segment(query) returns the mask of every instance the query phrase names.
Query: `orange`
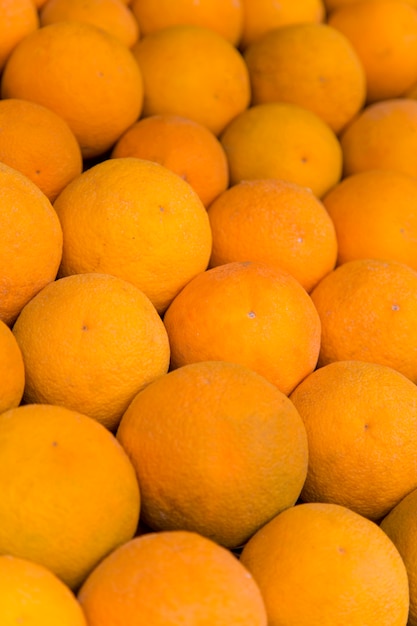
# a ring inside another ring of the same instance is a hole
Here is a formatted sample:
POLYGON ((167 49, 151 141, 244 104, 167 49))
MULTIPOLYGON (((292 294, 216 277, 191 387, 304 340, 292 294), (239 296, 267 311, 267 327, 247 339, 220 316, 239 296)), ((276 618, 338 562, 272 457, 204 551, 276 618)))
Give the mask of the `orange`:
POLYGON ((278 269, 284 269, 295 277, 307 291, 311 290, 321 278, 334 268, 337 255, 337 243, 335 230, 332 221, 320 200, 308 188, 280 179, 241 181, 224 192, 209 206, 208 214, 212 231, 213 243, 210 265, 215 266, 236 261, 254 261, 263 262, 278 269))
POLYGON ((311 110, 328 124, 338 134, 346 125, 364 106, 366 94, 366 82, 364 68, 352 44, 342 33, 327 24, 311 22, 285 25, 267 32, 246 48, 244 58, 247 64, 250 76, 253 105, 269 102, 287 102, 296 104, 311 110))
POLYGON ((141 114, 143 101, 143 85, 141 72, 131 51, 115 37, 91 24, 75 21, 61 21, 41 28, 25 38, 15 47, 5 66, 1 83, 1 98, 15 98, 34 101, 51 109, 66 121, 78 140, 84 157, 91 157, 105 152, 141 114))
MULTIPOLYGON (((363 0, 324 0, 325 8, 327 9, 328 15, 332 11, 342 6, 353 4, 363 0)), ((396 0, 400 2, 405 2, 412 6, 417 6, 417 0, 396 0)))
POLYGON ((235 117, 220 136, 229 163, 231 184, 235 184, 243 180, 273 178, 281 178, 310 188, 316 196, 320 197, 340 180, 342 172, 342 151, 338 139, 330 127, 315 113, 296 104, 279 102, 254 105, 235 117))
POLYGON ((0 413, 11 408, 17 407, 20 403, 23 395, 25 382, 25 373, 22 354, 18 344, 11 330, 5 323, 0 320, 0 413))
POLYGON ((212 238, 207 212, 199 197, 190 185, 169 169, 157 163, 132 157, 105 160, 86 171, 66 187, 54 203, 64 234, 63 252, 59 275, 64 276, 79 273, 95 272, 112 274, 131 282, 148 296, 159 312, 163 312, 175 296, 187 282, 207 267, 211 251, 212 238))
POLYGON ((176 368, 191 363, 208 360, 220 360, 240 363, 256 371, 278 387, 286 395, 308 374, 315 368, 320 347, 320 321, 316 310, 308 294, 298 281, 288 272, 257 262, 233 262, 218 266, 200 274, 190 281, 173 301, 164 316, 164 322, 169 338, 171 350, 171 367, 176 368))
POLYGON ((131 0, 131 9, 138 21, 141 31, 144 36, 174 25, 189 25, 202 26, 210 29, 222 36, 233 45, 238 45, 241 36, 244 16, 242 0, 200 0, 196 2, 192 0, 153 0, 131 0))
POLYGON ((393 543, 375 523, 343 506, 323 503, 307 503, 295 506, 281 513, 256 533, 243 549, 240 562, 249 569, 259 586, 266 605, 269 626, 293 625, 302 626, 318 626, 342 624, 355 626, 406 626, 409 604, 407 575, 403 561, 393 543))
POLYGON ((184 531, 167 531, 134 538, 116 550, 101 562, 90 575, 80 590, 78 597, 87 618, 89 626, 102 626, 110 623, 131 626, 141 623, 156 626, 184 626, 229 626, 233 624, 241 626, 267 626, 265 607, 258 587, 247 570, 229 551, 210 540, 195 533, 184 531))
POLYGON ((39 404, 30 404, 8 410, 0 415, 0 436, 2 453, 0 459, 0 478, 2 493, 0 508, 2 523, 0 529, 0 552, 33 561, 47 568, 71 588, 75 590, 102 558, 135 535, 140 508, 140 493, 133 468, 126 454, 113 435, 96 421, 80 413, 58 406, 39 404))
POLYGON ((334 270, 321 280, 311 293, 311 298, 320 317, 322 330, 320 354, 318 364, 322 366, 334 361, 349 360, 360 360, 389 366, 402 373, 413 381, 417 383, 417 272, 407 265, 396 261, 387 261, 375 259, 359 259, 345 263, 334 270))
POLYGON ((259 37, 273 29, 289 24, 308 22, 322 22, 325 18, 325 6, 323 0, 298 0, 295 2, 292 0, 282 0, 278 3, 274 0, 242 0, 243 8, 243 26, 240 47, 244 49, 259 37))
POLYGON ((417 179, 399 171, 381 170, 368 170, 346 177, 323 197, 323 202, 333 222, 336 231, 338 247, 338 264, 361 258, 375 258, 396 260, 405 263, 417 271, 417 179))
POLYGON ((336 361, 316 370, 302 381, 291 394, 290 398, 301 415, 307 431, 309 455, 308 473, 301 495, 303 501, 328 502, 343 505, 370 519, 379 520, 408 493, 417 487, 417 388, 414 383, 398 371, 386 366, 364 361, 336 361))
POLYGON ((367 103, 399 97, 417 81, 417 11, 415 6, 396 0, 368 0, 364 2, 357 2, 340 7, 332 11, 327 19, 327 23, 345 35, 356 51, 365 71, 367 87, 367 103))
POLYGON ((42 27, 46 25, 65 20, 73 20, 85 22, 92 24, 102 29, 117 38, 128 47, 131 47, 139 38, 140 33, 138 24, 136 19, 129 7, 121 0, 47 0, 40 10, 40 24, 42 27))
POLYGON ((187 530, 197 532, 227 547, 240 546, 261 526, 279 512, 295 503, 301 491, 307 472, 307 438, 301 418, 288 398, 266 379, 243 365, 221 361, 208 361, 185 365, 159 378, 138 393, 122 417, 117 433, 117 438, 129 456, 135 468, 141 492, 141 521, 154 530, 187 530))
POLYGON ((250 86, 247 66, 237 49, 226 39, 208 27, 189 25, 178 25, 164 28, 141 38, 132 48, 143 77, 144 89, 143 116, 167 113, 178 115, 191 119, 205 126, 217 136, 234 117, 246 109, 250 101, 250 86))
POLYGON ((2 626, 14 626, 20 624, 27 624, 31 626, 47 626, 55 624, 62 626, 86 626, 87 624, 82 608, 69 588, 56 576, 49 570, 43 566, 26 559, 22 559, 8 555, 0 555, 0 618, 2 626))
POLYGON ((383 169, 396 170, 417 177, 417 166, 414 156, 417 149, 417 100, 410 98, 398 98, 374 103, 367 106, 351 122, 344 130, 340 137, 340 143, 343 152, 344 176, 371 169, 383 169))
POLYGON ((131 400, 140 389, 167 371, 169 362, 168 338, 162 322, 151 302, 141 291, 126 281, 109 275, 93 273, 70 276, 53 282, 38 293, 22 310, 12 330, 23 353, 26 376, 24 399, 26 403, 38 403, 59 404, 88 415, 111 429, 115 428, 131 400))
POLYGON ((35 294, 56 277, 62 254, 62 231, 59 220, 50 202, 43 192, 25 175, 4 163, 0 163, 0 186, 1 190, 0 209, 0 230, 1 234, 0 257, 0 294, 0 320, 9 325, 13 323, 22 308, 35 294))
POLYGON ((382 521, 380 525, 382 529, 394 543, 398 550, 405 564, 407 570, 409 582, 410 604, 410 608, 407 626, 416 626, 417 622, 417 601, 416 568, 417 548, 416 541, 417 529, 416 525, 417 513, 417 489, 415 489, 402 499, 388 514, 382 521))
POLYGON ((39 28, 39 19, 37 10, 33 0, 0 0, 0 11, 1 15, 0 28, 0 71, 2 71, 9 56, 18 43, 31 33, 39 28))
POLYGON ((13 98, 0 100, 0 161, 23 173, 35 183, 52 202, 58 194, 70 181, 81 173, 83 166, 83 161, 79 144, 73 133, 64 119, 48 108, 33 102, 13 98))
POLYGON ((141 119, 131 126, 119 139, 116 143, 111 154, 112 158, 135 157, 158 162, 174 172, 187 181, 197 193, 205 206, 209 205, 216 197, 228 187, 229 181, 228 162, 222 146, 217 137, 205 126, 199 123, 183 117, 169 114, 160 114, 141 119))

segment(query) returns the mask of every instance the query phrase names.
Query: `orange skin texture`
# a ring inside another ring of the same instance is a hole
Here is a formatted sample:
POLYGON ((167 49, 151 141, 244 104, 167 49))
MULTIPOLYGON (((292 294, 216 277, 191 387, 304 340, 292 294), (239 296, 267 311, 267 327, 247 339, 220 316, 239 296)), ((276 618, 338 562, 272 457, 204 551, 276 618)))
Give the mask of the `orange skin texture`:
POLYGON ((62 117, 68 124, 78 141, 84 158, 94 157, 107 151, 125 130, 138 119, 142 111, 143 99, 143 84, 141 72, 131 51, 119 40, 91 24, 73 21, 62 21, 42 27, 23 40, 13 49, 3 73, 1 83, 1 97, 26 99, 46 106, 62 117))
POLYGON ((228 162, 222 146, 217 137, 206 127, 198 123, 183 117, 166 114, 160 114, 141 119, 130 127, 118 140, 111 153, 112 158, 136 157, 157 162, 171 170, 188 182, 198 194, 205 207, 209 206, 218 195, 228 188, 229 181, 228 162))
POLYGON ((178 25, 165 28, 143 37, 133 46, 132 51, 141 70, 144 87, 143 116, 169 113, 189 118, 205 126, 218 136, 234 117, 246 109, 250 101, 250 83, 246 64, 237 49, 223 37, 207 27, 184 25, 178 25))
POLYGON ((394 260, 404 263, 417 271, 417 179, 400 171, 378 170, 368 170, 346 177, 325 195, 322 201, 334 225, 337 237, 338 265, 355 259, 372 258, 394 260))
POLYGON ((335 133, 339 133, 364 106, 366 95, 366 81, 364 69, 355 49, 347 38, 333 27, 323 23, 310 22, 283 26, 267 32, 245 49, 244 57, 249 70, 252 94, 252 105, 278 101, 293 103, 311 110, 330 126, 335 133))
POLYGON ((136 470, 142 498, 141 521, 154 530, 186 529, 206 536, 227 547, 240 546, 261 526, 280 511, 294 504, 300 493, 306 476, 308 451, 306 435, 301 418, 287 397, 263 377, 244 366, 224 361, 206 361, 183 366, 156 380, 136 396, 122 418, 117 433, 117 438, 128 454, 136 470))
POLYGON ((417 306, 417 272, 410 267, 400 262, 374 259, 360 259, 345 263, 334 270, 320 281, 310 295, 321 320, 322 335, 318 365, 322 366, 334 361, 347 360, 359 360, 378 363, 394 368, 417 383, 417 336, 416 332, 417 306))
POLYGON ((41 190, 25 175, 4 163, 0 163, 0 186, 2 190, 0 202, 0 230, 2 234, 2 245, 0 251, 0 264, 2 271, 0 278, 0 320, 11 326, 26 303, 44 287, 56 278, 62 255, 63 236, 59 220, 49 200, 41 190))
POLYGON ((291 394, 290 398, 302 417, 307 433, 309 445, 309 469, 300 498, 306 502, 330 502, 345 506, 370 519, 378 521, 385 515, 408 493, 417 487, 417 386, 400 372, 386 366, 362 361, 336 361, 316 370, 304 379, 291 394))
POLYGON ((101 559, 118 546, 129 540, 135 534, 140 508, 140 494, 133 467, 123 449, 112 434, 100 424, 85 415, 59 406, 29 403, 2 413, 0 417, 0 436, 2 444, 1 467, 1 482, 3 497, 0 507, 2 520, 0 539, 1 552, 32 561, 45 567, 72 589, 76 589, 101 559))
POLYGON ((254 369, 287 394, 309 373, 315 368, 320 348, 320 321, 316 310, 308 294, 296 279, 287 272, 275 269, 263 263, 249 262, 233 262, 213 268, 199 275, 187 284, 171 304, 163 317, 171 348, 171 367, 179 367, 188 363, 209 360, 233 361, 254 369))
POLYGON ((241 555, 241 562, 249 569, 262 592, 268 615, 268 626, 328 626, 345 623, 354 626, 406 626, 409 604, 407 573, 399 552, 381 529, 374 523, 345 507, 326 503, 305 503, 293 507, 281 513, 256 533, 245 546, 241 555))
POLYGON ((308 292, 318 283, 320 279, 335 267, 337 255, 337 241, 333 223, 321 201, 308 188, 280 179, 243 181, 227 189, 207 208, 212 232, 213 244, 210 262, 211 267, 235 261, 252 261, 263 262, 278 269, 283 269, 293 275, 308 292))
POLYGON ((342 173, 342 151, 337 137, 326 123, 314 113, 298 105, 281 102, 274 102, 251 106, 232 120, 220 137, 224 149, 229 162, 230 180, 232 185, 245 180, 272 178, 284 179, 310 188, 313 192, 319 198, 340 180, 342 173))
POLYGON ((89 626, 98 626, 110 622, 116 626, 134 626, 140 622, 157 626, 190 624, 228 626, 266 626, 267 622, 264 604, 259 590, 252 577, 233 554, 209 539, 188 531, 168 531, 136 537, 116 550, 100 564, 85 582, 78 594, 79 601, 86 615, 89 626))
POLYGON ((2 71, 11 53, 20 41, 39 28, 39 16, 32 0, 0 0, 0 10, 2 18, 0 24, 0 71, 2 71))
POLYGON ((11 408, 17 407, 20 403, 23 395, 25 383, 25 372, 22 354, 18 344, 10 328, 4 322, 0 321, 0 352, 1 356, 0 363, 0 413, 11 408))
POLYGON ((34 562, 9 555, 0 555, 0 620, 5 626, 10 624, 29 623, 33 626, 52 626, 56 624, 63 626, 88 626, 84 614, 72 591, 55 575, 45 567, 34 562))
POLYGON ((147 297, 131 283, 107 274, 90 273, 70 276, 55 281, 45 288, 25 306, 14 325, 13 331, 23 355, 26 377, 24 396, 25 402, 57 404, 82 412, 111 429, 115 429, 130 401, 141 388, 168 370, 170 354, 167 333, 157 312, 147 297))

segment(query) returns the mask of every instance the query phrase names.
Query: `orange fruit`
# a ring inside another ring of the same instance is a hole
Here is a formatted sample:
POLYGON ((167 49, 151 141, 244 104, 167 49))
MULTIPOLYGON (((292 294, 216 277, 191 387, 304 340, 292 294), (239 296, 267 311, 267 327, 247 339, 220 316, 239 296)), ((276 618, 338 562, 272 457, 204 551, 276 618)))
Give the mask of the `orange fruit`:
POLYGON ((76 275, 56 280, 43 289, 24 307, 13 327, 13 332, 22 351, 26 375, 24 402, 58 404, 85 413, 110 429, 115 428, 131 400, 140 389, 167 371, 169 362, 169 348, 167 335, 161 319, 147 297, 131 283, 109 275, 93 273, 76 275))
POLYGON ((197 532, 227 547, 240 546, 262 525, 280 511, 294 504, 299 496, 306 476, 308 455, 306 433, 301 419, 290 400, 271 383, 254 371, 242 365, 221 361, 208 361, 185 365, 159 378, 138 393, 124 414, 118 428, 117 437, 135 467, 141 494, 141 521, 154 530, 187 530, 197 532))
POLYGON ((233 45, 238 45, 241 36, 244 14, 242 0, 200 0, 196 2, 192 0, 177 0, 173 2, 169 0, 131 0, 131 9, 140 24, 141 33, 145 36, 168 27, 178 25, 193 25, 209 28, 223 37, 233 45))
POLYGON ((0 320, 0 413, 11 408, 17 407, 20 403, 23 395, 25 382, 25 373, 22 354, 18 344, 11 330, 5 323, 0 320))
POLYGON ((312 22, 281 26, 267 32, 246 48, 244 56, 249 72, 252 94, 252 104, 261 104, 269 102, 289 102, 311 110, 328 124, 338 134, 364 106, 366 94, 366 84, 364 68, 352 44, 342 33, 327 24, 312 22))
POLYGON ((416 563, 417 554, 416 545, 416 539, 417 529, 416 525, 417 513, 417 489, 415 489, 403 498, 387 515, 381 522, 380 526, 383 530, 393 542, 398 550, 405 564, 408 575, 410 599, 410 607, 408 621, 408 626, 416 626, 417 622, 417 606, 416 563))
POLYGON ((157 163, 132 157, 105 160, 87 170, 65 188, 55 201, 54 206, 60 221, 64 235, 63 252, 59 275, 64 276, 79 273, 97 272, 115 275, 132 283, 146 294, 158 310, 162 312, 186 283, 207 267, 211 251, 212 236, 206 210, 197 194, 189 184, 167 168, 157 163))
POLYGON ((407 265, 396 261, 387 261, 376 259, 358 259, 343 264, 325 276, 311 292, 311 298, 320 317, 322 331, 320 353, 318 363, 320 367, 334 361, 349 360, 360 360, 389 366, 402 373, 413 381, 417 383, 417 336, 415 320, 417 319, 417 272, 407 265))
POLYGON ((266 626, 266 612, 259 589, 246 568, 227 550, 214 542, 195 533, 184 531, 167 531, 134 538, 117 549, 100 563, 90 575, 78 593, 78 598, 87 618, 89 626, 100 626, 111 622, 131 626, 141 623, 156 626, 176 625, 203 626, 229 626, 234 623, 243 626, 266 626))
POLYGON ((176 368, 191 363, 209 360, 220 360, 240 363, 256 371, 278 387, 286 395, 308 374, 315 368, 320 347, 320 324, 317 312, 308 294, 298 281, 288 272, 257 262, 233 262, 218 266, 200 274, 190 281, 175 298, 164 315, 164 323, 169 337, 171 352, 171 367, 176 368))
POLYGON ((8 410, 0 415, 0 436, 2 452, 0 459, 2 496, 0 510, 2 522, 0 530, 0 552, 33 561, 47 568, 71 588, 76 589, 101 559, 118 546, 130 539, 135 534, 140 508, 140 494, 134 470, 124 450, 110 432, 96 421, 80 413, 58 406, 39 404, 30 404, 8 410))
POLYGON ((40 10, 40 24, 42 27, 46 25, 65 20, 73 20, 85 22, 97 26, 117 38, 129 48, 139 39, 139 27, 136 19, 129 7, 121 0, 47 0, 40 10))
POLYGON ((373 169, 383 169, 396 170, 417 177, 417 168, 414 157, 417 147, 417 100, 410 98, 398 98, 374 103, 367 106, 352 120, 339 137, 343 155, 343 175, 347 176, 362 171, 373 169))
POLYGON ((2 75, 1 88, 1 98, 15 98, 34 101, 51 109, 66 121, 78 140, 84 157, 91 157, 105 152, 131 124, 135 122, 141 113, 143 101, 143 85, 141 72, 131 51, 115 37, 91 24, 75 21, 61 21, 43 27, 26 37, 15 47, 7 62, 2 75))
POLYGON ((278 3, 274 0, 242 0, 243 8, 243 26, 240 47, 244 49, 255 40, 267 32, 275 28, 290 24, 308 22, 322 22, 325 18, 325 6, 323 0, 298 0, 295 2, 292 0, 282 0, 278 3))
POLYGON ((13 98, 0 100, 0 161, 23 173, 35 183, 52 202, 58 194, 70 181, 81 173, 83 166, 83 161, 79 144, 73 133, 64 119, 48 108, 33 102, 13 98))
MULTIPOLYGON (((356 3, 363 0, 324 0, 325 7, 328 13, 328 14, 335 9, 339 8, 339 7, 356 3)), ((417 6, 417 0, 396 0, 400 2, 405 2, 412 6, 417 6)))
POLYGON ((1 272, 0 277, 0 319, 8 325, 12 324, 23 307, 35 294, 56 277, 62 254, 62 231, 59 220, 50 202, 43 192, 25 175, 4 163, 0 163, 0 185, 1 189, 0 212, 0 230, 1 234, 0 257, 1 272))
POLYGON ((217 137, 205 126, 192 120, 179 116, 167 114, 160 114, 141 119, 134 124, 118 139, 111 153, 112 158, 135 157, 158 162, 185 179, 195 190, 206 207, 222 192, 228 187, 229 181, 228 162, 222 146, 217 137))
POLYGON ((217 135, 221 132, 234 117, 246 109, 250 101, 250 86, 247 66, 237 49, 226 39, 208 27, 189 25, 178 25, 164 28, 141 38, 132 48, 142 74, 144 87, 143 116, 168 113, 185 117, 200 123, 217 135))
POLYGON ((327 23, 345 35, 355 49, 365 71, 367 88, 366 98, 368 103, 399 97, 417 81, 417 12, 415 7, 406 2, 398 2, 398 0, 368 0, 364 2, 357 2, 340 7, 332 11, 327 18, 327 23))
POLYGON ((0 0, 0 11, 1 15, 0 28, 0 71, 2 71, 9 56, 18 43, 31 33, 39 28, 39 19, 37 10, 33 0, 0 0))
POLYGON ((308 473, 300 498, 306 502, 330 502, 343 505, 370 519, 379 520, 408 493, 417 487, 417 387, 413 382, 396 370, 386 366, 364 361, 336 361, 316 370, 302 381, 291 394, 290 398, 301 415, 307 431, 309 455, 308 473))
POLYGON ((396 260, 405 263, 417 271, 417 179, 400 171, 380 170, 367 170, 346 177, 325 195, 322 199, 336 230, 338 250, 338 264, 361 258, 375 258, 396 260))
POLYGON ((320 197, 340 180, 342 172, 342 152, 338 139, 328 124, 311 111, 295 104, 282 102, 260 104, 252 106, 235 117, 219 137, 228 158, 231 184, 235 184, 243 180, 274 178, 281 178, 310 188, 316 196, 320 197))
POLYGON ((71 591, 58 577, 45 567, 31 561, 3 554, 0 558, 0 617, 2 626, 14 626, 18 624, 29 624, 33 626, 45 626, 51 624, 58 624, 62 626, 86 626, 87 622, 81 607, 71 591))
POLYGON ((213 242, 210 267, 237 261, 250 261, 263 262, 278 269, 284 269, 295 277, 307 291, 311 290, 321 278, 334 268, 337 256, 337 247, 336 234, 332 221, 322 203, 308 188, 280 179, 241 181, 225 191, 207 208, 212 232, 213 242))
POLYGON ((305 503, 293 507, 281 513, 256 533, 243 549, 240 560, 249 570, 258 584, 265 602, 269 626, 287 625, 308 626, 322 626, 326 624, 348 624, 352 626, 406 626, 409 604, 407 575, 403 561, 393 543, 375 523, 343 506, 325 503, 305 503))

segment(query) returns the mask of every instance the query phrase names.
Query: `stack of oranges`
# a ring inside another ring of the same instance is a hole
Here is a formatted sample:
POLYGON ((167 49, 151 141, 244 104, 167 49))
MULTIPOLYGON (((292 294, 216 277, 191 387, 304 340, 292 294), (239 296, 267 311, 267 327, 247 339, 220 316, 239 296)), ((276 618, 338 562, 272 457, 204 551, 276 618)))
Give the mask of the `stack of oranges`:
POLYGON ((0 0, 0 625, 5 626, 168 626, 417 626, 417 76, 417 0, 409 0, 129 0, 0 0))

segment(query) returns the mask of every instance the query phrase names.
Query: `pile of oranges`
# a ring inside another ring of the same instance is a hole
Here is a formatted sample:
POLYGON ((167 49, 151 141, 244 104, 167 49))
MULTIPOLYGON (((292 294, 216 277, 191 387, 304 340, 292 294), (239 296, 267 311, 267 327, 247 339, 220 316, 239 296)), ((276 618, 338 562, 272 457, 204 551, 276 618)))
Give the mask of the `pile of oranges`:
POLYGON ((417 0, 16 0, 0 1, 0 625, 11 626, 417 626, 417 136, 417 0))

